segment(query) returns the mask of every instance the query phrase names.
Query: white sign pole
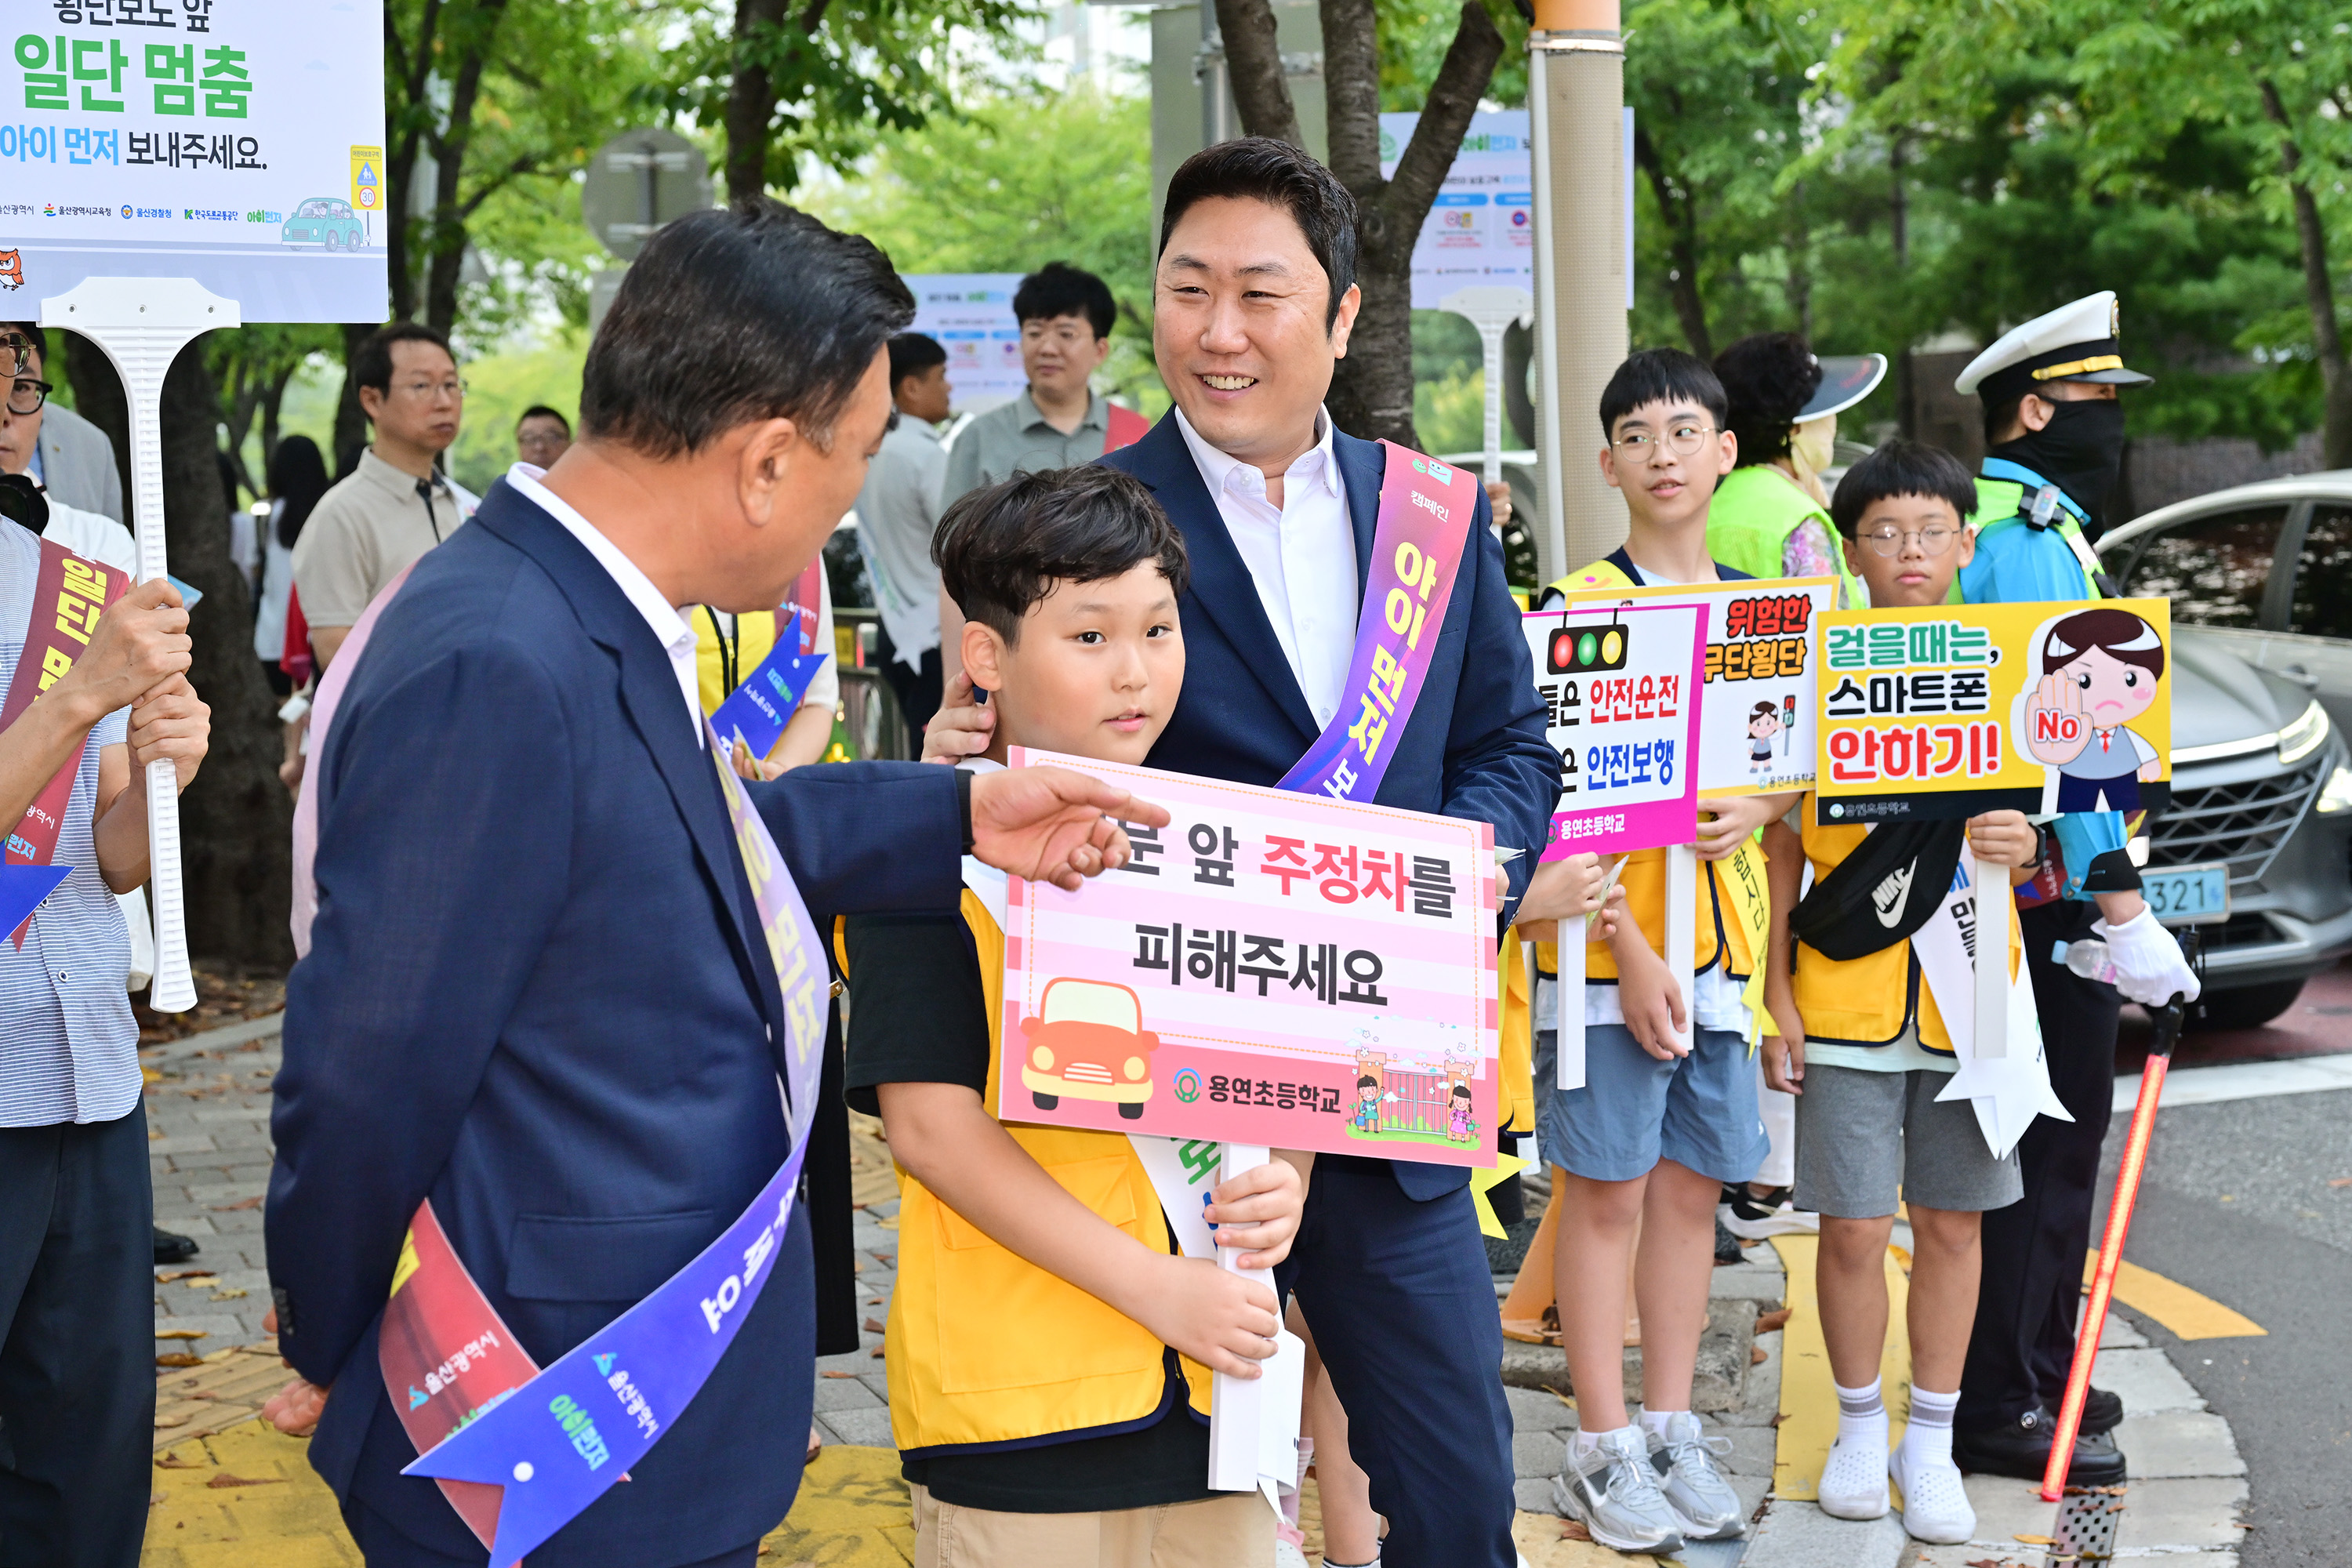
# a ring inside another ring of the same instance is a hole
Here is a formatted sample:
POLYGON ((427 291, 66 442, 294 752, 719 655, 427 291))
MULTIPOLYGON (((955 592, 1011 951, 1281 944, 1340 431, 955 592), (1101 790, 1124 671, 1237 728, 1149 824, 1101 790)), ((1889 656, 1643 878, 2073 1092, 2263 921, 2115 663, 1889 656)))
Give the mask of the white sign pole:
POLYGON ((1695 999, 1696 885, 1698 864, 1695 845, 1679 845, 1667 847, 1667 883, 1664 916, 1666 967, 1679 990, 1685 1014, 1685 1028, 1677 1034, 1678 1042, 1687 1049, 1694 1044, 1696 1026, 1695 999))
POLYGON ((1556 1087, 1562 1091, 1583 1088, 1587 1082, 1584 997, 1587 975, 1587 945, 1583 917, 1568 917, 1558 921, 1560 936, 1556 944, 1556 1087))
POLYGON ((1976 916, 1974 1053, 1978 1059, 1994 1060, 2007 1058, 2010 993, 2012 982, 2008 962, 2009 929, 2012 901, 2009 866, 1971 854, 1971 876, 1976 916))
MULTIPOLYGON (((74 331, 98 346, 112 363, 123 384, 130 412, 133 516, 137 545, 137 581, 143 583, 166 574, 166 559, 160 419, 161 391, 167 371, 182 349, 205 331, 242 325, 238 302, 215 295, 191 279, 91 277, 66 293, 42 300, 41 325, 74 331)), ((196 1004, 184 925, 175 764, 163 760, 148 767, 148 814, 155 954, 150 1007, 163 1013, 185 1012, 196 1004)))
MULTIPOLYGON (((1213 1373, 1208 1487, 1216 1490, 1241 1491, 1257 1489, 1265 1379, 1237 1379, 1221 1372, 1213 1373)), ((1268 1162, 1272 1156, 1269 1147, 1227 1143, 1223 1150, 1220 1184, 1268 1162)), ((1264 1281, 1272 1289, 1271 1270, 1241 1270, 1236 1248, 1218 1248, 1219 1267, 1264 1281)))
POLYGON ((1535 298, 1528 289, 1507 286, 1480 285, 1457 289, 1444 297, 1442 308, 1467 318, 1480 332, 1483 349, 1485 394, 1484 422, 1484 481, 1490 485, 1501 479, 1500 456, 1504 395, 1504 338, 1511 324, 1532 325, 1535 298))

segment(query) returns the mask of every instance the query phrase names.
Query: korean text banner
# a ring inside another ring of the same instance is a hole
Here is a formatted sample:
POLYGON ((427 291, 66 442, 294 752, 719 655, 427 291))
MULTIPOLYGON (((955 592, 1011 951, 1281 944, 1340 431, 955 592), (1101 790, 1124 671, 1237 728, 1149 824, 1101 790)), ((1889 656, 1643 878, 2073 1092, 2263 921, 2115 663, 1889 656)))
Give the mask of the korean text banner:
POLYGON ((37 319, 37 304, 94 276, 185 277, 239 304, 244 321, 378 321, 388 316, 381 0, 0 0, 0 36, 9 47, 0 82, 0 315, 37 319))
POLYGON ((1631 587, 1569 594, 1568 605, 1580 609, 1623 604, 1703 604, 1709 606, 1701 702, 1697 789, 1702 799, 1809 788, 1813 781, 1817 698, 1811 632, 1813 619, 1834 605, 1836 578, 1822 577, 1738 582, 1685 586, 1631 587))
MULTIPOLYGON (((1415 241, 1412 259, 1413 308, 1438 309, 1454 291, 1471 285, 1504 285, 1533 290, 1533 182, 1528 111, 1523 109, 1475 112, 1415 241)), ((1380 154, 1382 177, 1391 177, 1418 122, 1417 111, 1381 113, 1380 154)))
POLYGON ((1124 787, 1171 810, 1170 826, 1129 830, 1136 858, 1074 893, 1014 877, 1008 888, 999 1116, 1009 1121, 1462 1165, 1494 1163, 1498 1007, 1490 825, 1014 748, 1012 766, 1066 765, 1124 787))
POLYGON ((1709 607, 1701 604, 1570 611, 1555 609, 1527 614, 1522 619, 1546 712, 1548 739, 1562 756, 1563 785, 1544 860, 1587 851, 1612 854, 1691 842, 1696 834, 1702 678, 1709 607))
POLYGON ((2090 603, 1958 605, 1829 613, 1820 617, 1822 715, 1817 813, 1825 823, 1965 816, 1996 809, 2057 814, 2161 809, 2168 798, 2171 744, 2168 601, 2121 598, 2090 603))
POLYGON ((917 300, 917 315, 909 330, 933 337, 948 353, 947 373, 956 412, 984 412, 1017 396, 1028 384, 1020 352, 1021 330, 1011 305, 1023 276, 1017 273, 917 274, 901 278, 917 300))

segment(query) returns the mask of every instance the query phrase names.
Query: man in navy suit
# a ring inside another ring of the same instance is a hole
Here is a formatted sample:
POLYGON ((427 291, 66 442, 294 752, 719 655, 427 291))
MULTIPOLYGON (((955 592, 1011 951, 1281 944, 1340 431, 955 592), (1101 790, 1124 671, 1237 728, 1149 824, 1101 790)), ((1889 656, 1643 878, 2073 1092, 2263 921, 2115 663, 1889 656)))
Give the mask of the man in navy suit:
MULTIPOLYGON (((1352 199, 1330 173, 1295 147, 1261 138, 1213 146, 1182 164, 1168 187, 1155 293, 1154 354, 1176 407, 1141 441, 1101 459, 1145 480, 1184 535, 1192 580, 1179 602, 1188 660, 1184 694, 1149 761, 1152 766, 1262 785, 1276 785, 1338 714, 1371 555, 1384 457, 1381 446, 1336 432, 1321 405, 1358 313, 1352 199)), ((1391 1527, 1381 1559, 1390 1568, 1512 1568, 1511 1419, 1499 1379, 1500 1319, 1465 1168, 1318 1154, 1301 1228, 1276 1285, 1296 1291, 1349 1420, 1349 1442, 1391 1527)), ((1507 921, 1547 837, 1561 779, 1484 496, 1470 531, 1476 552, 1455 584, 1422 693, 1375 797, 1378 804, 1490 822, 1498 847, 1524 851, 1508 864, 1507 921)), ((958 709, 935 722, 934 752, 979 749, 951 731, 986 728, 985 710, 958 709)))
MULTIPOLYGON (((462 532, 422 561, 381 616, 312 773, 320 805, 313 949, 290 979, 267 1231, 279 1347, 301 1376, 271 1406, 282 1427, 317 1429, 310 1453, 370 1564, 484 1563, 487 1554, 431 1481, 398 1473, 415 1456, 378 1373, 377 1332, 410 1215, 427 1196, 460 1259, 525 1350, 546 1366, 657 1287, 740 1214, 788 1152, 780 1074, 788 1037, 782 996, 698 718, 692 629, 677 606, 773 607, 852 500, 890 416, 886 341, 912 316, 912 300, 879 251, 772 201, 677 221, 647 246, 591 348, 583 382, 582 439, 547 473, 518 465, 462 532)), ((1011 794, 1026 773, 976 778, 901 763, 806 769, 750 789, 814 915, 956 907, 961 854, 1072 886, 1129 851, 1103 814, 1158 811, 1066 771, 1011 794)), ((627 1478, 546 1543, 547 1561, 586 1565, 745 1564, 793 1500, 804 1453, 814 1364, 807 1218, 796 1213, 779 1262, 711 1377, 627 1478)))

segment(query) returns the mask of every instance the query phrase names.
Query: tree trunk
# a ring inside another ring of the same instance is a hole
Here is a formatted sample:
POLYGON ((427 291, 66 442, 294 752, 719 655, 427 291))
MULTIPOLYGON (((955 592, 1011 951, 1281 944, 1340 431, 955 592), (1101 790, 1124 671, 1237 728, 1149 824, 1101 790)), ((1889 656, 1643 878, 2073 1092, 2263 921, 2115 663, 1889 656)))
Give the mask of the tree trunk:
POLYGON ((734 20, 735 69, 725 113, 726 152, 725 180, 730 201, 756 197, 765 193, 771 123, 774 110, 774 90, 771 72, 750 59, 750 46, 759 31, 781 26, 787 0, 738 0, 734 20))
POLYGON ((259 408, 265 484, 267 470, 272 462, 280 439, 280 418, 284 394, 299 362, 295 365, 289 365, 275 374, 265 391, 259 408))
POLYGON ((506 0, 481 0, 467 37, 467 46, 456 76, 446 121, 435 139, 436 188, 425 300, 426 324, 446 335, 453 329, 457 309, 457 290, 467 243, 465 208, 461 206, 461 184, 486 64, 506 11, 506 0))
POLYGON ((1670 174, 1658 149, 1637 119, 1634 146, 1635 162, 1650 183, 1667 230, 1671 270, 1669 283, 1671 301, 1690 352, 1703 359, 1712 360, 1711 338, 1698 279, 1699 255, 1695 198, 1687 184, 1670 174))
POLYGON ((2260 85, 2266 114, 2281 130, 2279 158, 2291 197, 2317 361, 2323 376, 2324 400, 2323 468, 2352 468, 2352 386, 2328 264, 2326 232, 2307 175, 2301 171, 2302 153, 2275 85, 2266 79, 2260 85))
MULTIPOLYGON (((1276 23, 1267 0, 1216 0, 1216 13, 1233 97, 1246 134, 1271 138, 1301 147, 1305 145, 1280 57, 1276 23)), ((1327 30, 1327 63, 1329 58, 1327 30)))
POLYGON ((1412 249, 1503 51, 1503 39, 1478 0, 1462 5, 1456 33, 1426 96, 1415 130, 1389 179, 1380 176, 1379 78, 1374 0, 1322 0, 1328 136, 1332 171, 1357 198, 1362 301, 1348 355, 1337 367, 1328 405, 1336 426, 1356 436, 1416 446, 1411 324, 1412 249))
POLYGON ((78 334, 60 333, 69 346, 66 358, 67 372, 74 389, 76 411, 105 432, 115 458, 124 501, 123 525, 135 528, 132 479, 130 465, 129 412, 123 384, 101 350, 78 334))

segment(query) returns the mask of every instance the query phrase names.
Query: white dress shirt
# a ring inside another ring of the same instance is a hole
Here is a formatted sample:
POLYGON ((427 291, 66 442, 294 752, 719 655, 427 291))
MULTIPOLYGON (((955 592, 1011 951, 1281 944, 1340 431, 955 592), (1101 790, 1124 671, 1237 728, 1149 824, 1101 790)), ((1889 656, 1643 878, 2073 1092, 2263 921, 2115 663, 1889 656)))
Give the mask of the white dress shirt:
POLYGON ((1343 477, 1336 461, 1331 421, 1318 410, 1318 443, 1291 464, 1284 475, 1284 501, 1278 509, 1268 500, 1265 478, 1258 468, 1208 444, 1178 409, 1177 424, 1231 538, 1251 574, 1264 609, 1318 727, 1328 726, 1339 708, 1352 655, 1359 612, 1354 541, 1343 477))
POLYGON ((647 576, 585 517, 539 482, 545 470, 518 461, 506 477, 512 487, 562 524, 604 568, 665 648, 677 681, 686 712, 698 746, 708 745, 699 701, 696 634, 691 623, 677 606, 671 605, 647 576))

